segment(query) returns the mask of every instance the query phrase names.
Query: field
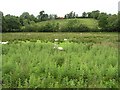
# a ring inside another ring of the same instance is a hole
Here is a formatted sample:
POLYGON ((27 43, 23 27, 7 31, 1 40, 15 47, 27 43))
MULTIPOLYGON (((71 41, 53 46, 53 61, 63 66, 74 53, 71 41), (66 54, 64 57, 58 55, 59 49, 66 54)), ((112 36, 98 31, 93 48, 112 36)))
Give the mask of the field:
POLYGON ((98 25, 98 21, 94 19, 65 19, 61 20, 52 20, 38 23, 36 24, 43 25, 49 22, 50 23, 59 23, 61 27, 63 27, 70 21, 75 21, 75 20, 82 24, 86 25, 87 26, 92 29, 96 29, 96 28, 98 25))
POLYGON ((64 19, 58 20, 60 19, 56 20, 50 20, 41 22, 35 23, 32 22, 31 24, 27 25, 21 27, 21 31, 25 31, 29 32, 27 31, 34 32, 62 32, 60 31, 65 32, 69 32, 67 31, 73 32, 77 32, 81 31, 85 32, 90 31, 99 31, 98 22, 98 20, 87 18, 85 19, 64 19))
POLYGON ((104 33, 98 32, 100 33, 3 33, 2 36, 2 40, 5 41, 9 41, 9 43, 4 45, 2 45, 2 73, 3 79, 2 77, 3 82, 2 86, 5 88, 11 88, 15 87, 22 88, 72 88, 118 88, 118 42, 119 42, 117 33, 104 33), (56 44, 64 49, 63 51, 57 50, 59 49, 54 49, 54 44, 56 44), (58 41, 54 41, 54 39, 59 39, 58 41), (64 39, 68 39, 65 42, 64 39))

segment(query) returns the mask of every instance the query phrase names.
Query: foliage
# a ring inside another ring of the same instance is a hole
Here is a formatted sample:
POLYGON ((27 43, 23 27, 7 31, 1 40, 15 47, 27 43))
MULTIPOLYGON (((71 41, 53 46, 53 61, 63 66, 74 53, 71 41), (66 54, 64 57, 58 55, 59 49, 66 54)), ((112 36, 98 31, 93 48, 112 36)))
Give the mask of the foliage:
POLYGON ((51 14, 49 15, 44 11, 40 11, 39 15, 36 18, 32 13, 31 15, 27 12, 23 12, 21 16, 20 14, 20 17, 11 15, 9 14, 5 16, 4 16, 2 12, 2 31, 5 32, 22 32, 20 31, 27 32, 46 32, 52 32, 56 31, 61 32, 61 31, 66 32, 84 32, 93 31, 91 32, 102 31, 107 32, 119 31, 119 16, 119 12, 118 15, 114 14, 109 14, 102 12, 98 11, 100 10, 94 10, 96 11, 88 12, 84 12, 83 11, 82 16, 77 16, 79 15, 72 11, 70 13, 66 14, 64 18, 63 17, 59 17, 55 14, 51 14), (82 20, 78 18, 83 18, 83 20, 82 20), (85 21, 86 22, 81 22, 81 21, 85 21), (87 23, 91 22, 90 23, 90 24, 87 23), (56 21, 53 21, 54 20, 56 21), (62 23, 64 24, 61 24, 62 23))
POLYGON ((119 20, 117 15, 116 14, 112 15, 108 15, 105 13, 100 13, 98 20, 99 18, 99 27, 101 27, 103 31, 109 31, 110 33, 110 31, 114 32, 119 30, 118 27, 119 29, 118 22, 119 24, 118 20, 119 20))
POLYGON ((5 15, 7 16, 3 17, 3 32, 6 31, 10 32, 15 31, 19 31, 20 27, 20 25, 19 18, 15 16, 9 15, 5 15))
MULTIPOLYGON (((38 40, 39 37, 33 41, 27 41, 29 40, 22 41, 18 41, 16 40, 6 45, 3 45, 2 52, 4 52, 2 56, 3 60, 3 74, 2 72, 3 78, 3 88, 64 88, 114 88, 118 88, 118 81, 117 83, 118 77, 118 56, 117 45, 115 48, 114 45, 116 43, 117 37, 113 42, 113 36, 117 35, 111 34, 104 35, 104 33, 102 34, 89 34, 91 33, 86 34, 86 33, 82 35, 77 33, 70 33, 67 35, 71 35, 72 39, 69 38, 68 41, 63 41, 63 39, 61 39, 57 42, 52 41, 57 36, 62 37, 58 35, 55 35, 52 33, 54 37, 52 38, 52 36, 48 33, 47 39, 43 40, 40 38, 41 40, 38 40), (98 39, 97 41, 101 40, 102 37, 104 37, 101 43, 97 42, 82 41, 82 39, 84 39, 82 36, 88 37, 88 39, 93 40, 97 38, 98 39), (57 44, 65 49, 65 51, 62 51, 54 50, 53 47, 55 43, 57 43, 57 44), (107 40, 110 38, 106 36, 109 35, 111 40, 107 40), (78 37, 83 38, 79 41, 78 37), (91 37, 91 35, 97 37, 91 37), (50 39, 50 36, 52 40, 47 40, 50 39)), ((65 36, 62 38, 66 38, 67 34, 66 32, 65 36)))
POLYGON ((118 13, 118 18, 116 27, 117 31, 120 31, 120 10, 118 13))
POLYGON ((108 17, 107 20, 108 23, 107 26, 110 32, 111 31, 118 31, 117 28, 118 19, 117 21, 118 18, 117 15, 112 15, 108 17))
POLYGON ((78 32, 83 31, 81 32, 91 31, 95 31, 93 30, 97 31, 98 29, 97 25, 98 25, 96 20, 92 19, 84 19, 86 20, 82 19, 72 19, 68 20, 70 19, 66 20, 67 19, 60 21, 62 20, 56 20, 46 21, 38 23, 32 24, 29 25, 24 27, 23 29, 22 27, 22 31, 27 31, 42 32, 57 32, 55 31, 60 32, 78 32))
POLYGON ((53 42, 55 38, 59 38, 57 39, 62 40, 65 38, 69 39, 69 41, 75 42, 79 43, 77 42, 84 42, 88 43, 89 42, 98 43, 102 43, 104 41, 108 41, 113 43, 116 44, 116 41, 120 41, 118 39, 117 33, 112 33, 108 32, 110 33, 106 32, 108 33, 102 32, 97 33, 95 32, 88 32, 90 33, 86 32, 84 33, 80 33, 76 32, 78 33, 72 33, 74 32, 68 33, 65 32, 63 33, 64 32, 60 33, 62 32, 56 33, 47 33, 49 32, 45 33, 46 32, 40 33, 42 32, 38 33, 34 32, 35 33, 31 32, 24 32, 26 33, 20 32, 22 33, 3 33, 2 36, 2 41, 9 41, 11 42, 17 40, 21 40, 25 41, 23 40, 36 41, 34 40, 39 39, 43 41, 49 41, 53 42))
POLYGON ((93 18, 98 19, 100 12, 99 10, 95 10, 97 11, 92 11, 91 15, 92 17, 93 18))
POLYGON ((82 17, 85 17, 83 18, 87 17, 87 13, 85 12, 83 12, 82 15, 82 17))
POLYGON ((101 13, 99 17, 99 25, 102 29, 106 30, 107 28, 107 23, 108 25, 107 19, 108 17, 106 13, 101 13))
POLYGON ((77 15, 76 16, 75 12, 71 11, 70 13, 65 15, 65 18, 75 18, 77 15))
POLYGON ((44 21, 48 20, 48 14, 45 14, 45 11, 40 11, 38 16, 37 16, 39 21, 44 21))

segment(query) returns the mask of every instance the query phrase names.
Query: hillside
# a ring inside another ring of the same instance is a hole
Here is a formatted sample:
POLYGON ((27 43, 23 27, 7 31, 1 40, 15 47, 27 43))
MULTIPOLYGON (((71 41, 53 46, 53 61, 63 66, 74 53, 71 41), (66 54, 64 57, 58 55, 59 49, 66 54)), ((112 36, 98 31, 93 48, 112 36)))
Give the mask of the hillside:
POLYGON ((37 23, 33 23, 29 25, 25 26, 22 27, 22 30, 25 31, 30 31, 28 30, 33 31, 41 31, 45 32, 58 31, 64 31, 62 32, 67 31, 87 31, 92 30, 90 31, 97 30, 98 30, 98 21, 94 19, 90 19, 86 18, 87 19, 62 19, 54 20, 44 21, 37 23))

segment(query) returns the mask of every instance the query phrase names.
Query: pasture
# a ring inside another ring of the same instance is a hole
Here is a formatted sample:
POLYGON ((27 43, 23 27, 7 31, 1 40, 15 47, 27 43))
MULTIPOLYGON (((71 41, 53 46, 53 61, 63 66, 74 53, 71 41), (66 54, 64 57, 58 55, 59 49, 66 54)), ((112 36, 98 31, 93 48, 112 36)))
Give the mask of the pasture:
POLYGON ((57 88, 118 88, 118 42, 119 42, 117 33, 110 33, 100 32, 94 33, 90 32, 92 33, 3 33, 2 35, 2 39, 3 41, 7 41, 10 43, 3 45, 2 46, 2 75, 3 85, 2 83, 3 88, 57 88), (64 49, 63 51, 59 51, 58 49, 54 49, 54 48, 55 43, 56 44, 64 49), (58 41, 53 40, 58 38, 58 41))
POLYGON ((60 19, 56 20, 50 20, 36 23, 32 23, 28 25, 24 26, 21 27, 21 31, 26 32, 69 32, 67 31, 72 32, 78 32, 83 31, 81 32, 93 31, 97 32, 100 31, 98 23, 98 20, 93 19, 89 19, 88 18, 84 19, 64 19, 58 20, 60 19))

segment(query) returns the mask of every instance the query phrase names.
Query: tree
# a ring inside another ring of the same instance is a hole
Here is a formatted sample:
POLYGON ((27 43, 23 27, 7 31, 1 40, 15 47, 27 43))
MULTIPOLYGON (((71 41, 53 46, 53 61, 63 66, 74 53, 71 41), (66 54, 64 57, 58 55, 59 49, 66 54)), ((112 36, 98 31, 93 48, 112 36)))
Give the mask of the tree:
POLYGON ((70 13, 65 15, 64 18, 75 18, 76 17, 75 12, 71 11, 70 13))
POLYGON ((63 17, 67 19, 69 18, 69 14, 67 14, 63 17))
POLYGON ((23 21, 23 25, 26 26, 30 24, 31 23, 27 20, 29 19, 24 19, 23 21))
POLYGON ((5 18, 2 14, 2 32, 6 32, 7 30, 7 24, 5 20, 5 18))
POLYGON ((97 19, 98 19, 100 12, 99 10, 95 10, 97 11, 92 11, 91 14, 92 18, 97 19))
POLYGON ((36 17, 32 14, 30 16, 30 21, 38 22, 36 21, 38 21, 36 17))
POLYGON ((19 16, 25 19, 28 19, 29 21, 30 17, 30 16, 28 12, 23 12, 21 16, 19 16))
POLYGON ((43 14, 42 21, 44 21, 48 20, 48 14, 43 14))
POLYGON ((40 11, 38 17, 39 21, 42 21, 43 17, 44 11, 40 11))
POLYGON ((119 33, 120 29, 120 11, 118 11, 117 21, 116 25, 116 29, 119 33))
POLYGON ((76 14, 75 16, 77 19, 78 15, 78 14, 76 14))
POLYGON ((49 17, 49 19, 56 19, 57 17, 57 15, 55 14, 51 14, 47 17, 49 17))
POLYGON ((88 17, 88 18, 92 18, 92 13, 90 12, 87 13, 88 17))
POLYGON ((31 21, 37 22, 38 21, 36 17, 32 14, 31 15, 27 12, 23 12, 22 15, 21 14, 19 20, 22 26, 29 24, 30 24, 31 21))
POLYGON ((87 17, 87 13, 85 12, 83 12, 82 15, 82 17, 85 17, 83 18, 87 17))
POLYGON ((54 16, 56 20, 57 16, 58 17, 56 13, 54 16))
POLYGON ((6 28, 7 26, 7 31, 14 31, 20 29, 20 25, 19 18, 15 16, 9 14, 4 17, 5 18, 6 28))
POLYGON ((3 14, 0 10, 0 32, 2 32, 2 18, 3 14))
POLYGON ((73 18, 77 17, 76 16, 75 12, 73 12, 73 18))
POLYGON ((40 11, 38 16, 37 16, 39 21, 43 21, 48 20, 48 14, 45 14, 45 11, 40 11))
POLYGON ((107 22, 107 27, 109 30, 110 31, 118 31, 116 30, 117 28, 117 21, 118 23, 117 15, 113 14, 115 15, 112 15, 108 16, 107 20, 108 24, 107 22))
POLYGON ((24 20, 29 21, 26 23, 29 23, 31 19, 29 13, 27 12, 23 12, 22 15, 21 14, 19 19, 22 26, 24 26, 24 20))
POLYGON ((107 23, 108 25, 107 17, 108 17, 106 13, 101 13, 98 18, 99 18, 99 28, 100 26, 103 30, 107 29, 107 23))

